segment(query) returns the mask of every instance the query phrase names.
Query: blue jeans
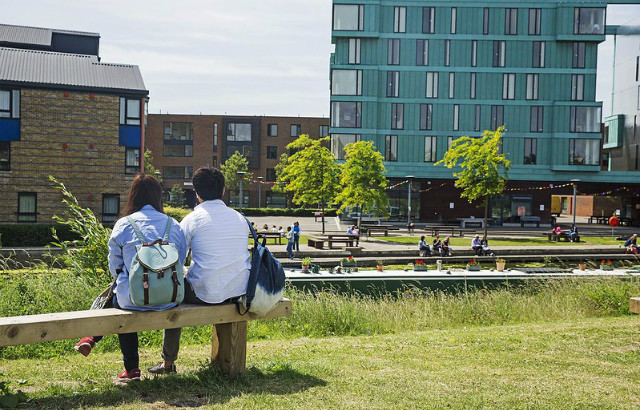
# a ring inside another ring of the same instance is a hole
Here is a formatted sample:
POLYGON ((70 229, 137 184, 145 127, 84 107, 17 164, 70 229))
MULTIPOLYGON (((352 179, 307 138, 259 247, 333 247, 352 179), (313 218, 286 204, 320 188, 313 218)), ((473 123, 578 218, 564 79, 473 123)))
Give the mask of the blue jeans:
MULTIPOLYGON (((138 334, 135 332, 131 333, 118 334, 120 348, 123 355, 124 368, 128 371, 139 368, 138 339, 138 334)), ((113 307, 119 309, 120 309, 115 294, 113 297, 113 307)), ((93 339, 96 344, 103 339, 103 336, 94 336, 93 339)))
POLYGON ((299 251, 299 239, 300 235, 298 234, 294 234, 295 248, 296 251, 299 251))
POLYGON ((294 254, 293 250, 294 246, 294 242, 289 241, 287 244, 286 250, 289 258, 293 258, 294 254))

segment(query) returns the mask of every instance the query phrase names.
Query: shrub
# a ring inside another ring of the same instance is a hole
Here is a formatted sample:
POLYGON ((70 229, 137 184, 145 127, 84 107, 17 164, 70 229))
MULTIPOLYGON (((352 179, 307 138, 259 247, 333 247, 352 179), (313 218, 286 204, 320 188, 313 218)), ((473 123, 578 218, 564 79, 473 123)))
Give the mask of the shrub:
POLYGON ((0 244, 4 247, 41 247, 49 245, 53 240, 52 229, 55 229, 60 239, 64 241, 71 241, 79 239, 78 235, 72 231, 68 225, 58 224, 31 223, 29 224, 0 224, 0 244))
MULTIPOLYGON (((309 217, 313 216, 314 212, 318 212, 318 209, 298 208, 241 208, 243 209, 235 208, 236 210, 240 211, 247 216, 288 216, 309 217)), ((325 211, 325 216, 330 217, 336 217, 336 209, 329 209, 325 211)))
POLYGON ((187 215, 192 211, 189 209, 178 208, 169 206, 164 206, 164 212, 169 216, 173 218, 177 221, 179 222, 187 215))

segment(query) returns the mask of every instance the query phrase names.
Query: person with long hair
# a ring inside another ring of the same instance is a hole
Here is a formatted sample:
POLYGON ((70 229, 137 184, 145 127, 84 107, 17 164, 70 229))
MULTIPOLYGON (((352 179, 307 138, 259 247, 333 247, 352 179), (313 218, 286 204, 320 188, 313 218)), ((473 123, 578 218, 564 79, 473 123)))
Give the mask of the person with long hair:
MULTIPOLYGON (((129 194, 127 204, 118 220, 115 224, 108 243, 109 251, 108 259, 110 272, 115 281, 113 306, 120 309, 144 311, 149 310, 166 310, 178 305, 174 303, 157 305, 135 306, 131 300, 129 293, 129 283, 128 272, 132 261, 136 254, 136 247, 140 242, 131 225, 125 216, 129 216, 133 219, 145 238, 151 240, 164 237, 165 230, 168 225, 168 217, 172 222, 170 234, 168 242, 174 245, 179 255, 179 263, 184 264, 186 256, 186 243, 184 235, 177 221, 164 214, 162 202, 162 188, 159 182, 152 176, 139 173, 133 180, 129 194)), ((125 370, 117 376, 120 382, 127 382, 140 379, 138 347, 138 333, 118 334, 120 348, 122 352, 125 370)), ((95 344, 102 339, 102 335, 92 337, 85 337, 75 346, 75 350, 87 357, 95 344)))

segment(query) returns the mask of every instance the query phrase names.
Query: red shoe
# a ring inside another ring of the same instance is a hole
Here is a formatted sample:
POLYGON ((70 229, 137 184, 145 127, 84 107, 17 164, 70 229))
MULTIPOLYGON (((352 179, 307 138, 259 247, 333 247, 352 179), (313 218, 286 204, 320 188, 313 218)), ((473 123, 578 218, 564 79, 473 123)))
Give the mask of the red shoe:
POLYGON ((84 337, 75 345, 74 349, 84 356, 88 356, 90 353, 93 347, 95 347, 95 342, 93 338, 91 337, 84 337))
POLYGON ((123 383, 127 383, 131 381, 140 381, 141 377, 141 373, 140 369, 136 368, 129 371, 126 370, 122 372, 122 373, 118 375, 118 380, 123 383))

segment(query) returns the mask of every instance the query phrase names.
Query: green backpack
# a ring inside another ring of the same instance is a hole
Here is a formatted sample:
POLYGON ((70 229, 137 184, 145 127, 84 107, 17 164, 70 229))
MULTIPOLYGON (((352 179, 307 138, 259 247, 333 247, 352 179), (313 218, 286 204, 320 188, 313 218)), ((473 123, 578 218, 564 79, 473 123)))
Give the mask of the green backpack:
POLYGON ((172 218, 168 217, 164 238, 149 243, 145 238, 133 219, 129 216, 126 217, 141 244, 136 246, 136 254, 130 265, 129 276, 130 297, 132 302, 135 306, 141 306, 175 303, 181 303, 184 297, 184 281, 182 264, 179 260, 179 254, 174 245, 168 242, 172 224, 172 218))

